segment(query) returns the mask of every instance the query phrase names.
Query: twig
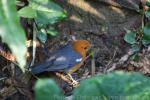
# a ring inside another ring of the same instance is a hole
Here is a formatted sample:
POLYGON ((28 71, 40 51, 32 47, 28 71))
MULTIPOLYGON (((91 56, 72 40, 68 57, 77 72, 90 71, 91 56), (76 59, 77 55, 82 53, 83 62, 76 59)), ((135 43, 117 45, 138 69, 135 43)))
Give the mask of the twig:
POLYGON ((142 15, 142 26, 141 24, 143 30, 144 26, 144 19, 145 15, 146 14, 142 15))
POLYGON ((115 56, 116 56, 117 51, 116 48, 113 54, 113 57, 111 59, 107 64, 106 66, 109 66, 112 62, 115 56))
POLYGON ((94 75, 95 75, 95 69, 96 71, 95 66, 95 58, 93 57, 91 61, 91 74, 94 75))
POLYGON ((130 56, 134 54, 135 53, 131 50, 129 50, 129 52, 125 55, 122 57, 121 58, 117 63, 112 64, 112 67, 107 70, 107 72, 114 71, 112 70, 116 69, 116 67, 123 64, 128 60, 130 56))
POLYGON ((36 33, 37 29, 35 23, 33 25, 35 26, 32 26, 36 29, 34 30, 33 31, 33 47, 32 58, 33 56, 30 66, 34 65, 35 59, 36 47, 36 33))

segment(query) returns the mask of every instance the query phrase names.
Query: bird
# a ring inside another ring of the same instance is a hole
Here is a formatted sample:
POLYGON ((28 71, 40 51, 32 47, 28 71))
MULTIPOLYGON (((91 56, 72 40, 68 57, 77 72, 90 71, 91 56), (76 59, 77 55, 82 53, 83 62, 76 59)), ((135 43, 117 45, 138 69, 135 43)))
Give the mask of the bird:
POLYGON ((70 42, 58 49, 51 53, 47 59, 43 63, 36 65, 35 65, 31 67, 31 72, 34 74, 38 74, 44 72, 62 72, 67 74, 73 83, 71 84, 76 85, 79 83, 73 79, 71 75, 73 73, 79 69, 82 65, 86 58, 88 50, 90 49, 91 45, 92 44, 88 41, 83 39, 80 40, 77 40, 70 43, 70 42))

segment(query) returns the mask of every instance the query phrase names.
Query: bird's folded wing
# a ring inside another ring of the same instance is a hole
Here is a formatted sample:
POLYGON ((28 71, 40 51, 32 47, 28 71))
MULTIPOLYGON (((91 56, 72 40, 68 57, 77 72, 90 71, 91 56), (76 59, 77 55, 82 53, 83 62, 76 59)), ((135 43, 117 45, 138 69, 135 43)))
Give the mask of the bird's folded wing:
POLYGON ((72 45, 68 45, 63 48, 57 51, 50 56, 44 63, 36 65, 31 68, 32 73, 36 74, 46 71, 64 71, 68 70, 75 65, 80 63, 82 59, 81 55, 75 51, 73 49, 71 46, 72 45))

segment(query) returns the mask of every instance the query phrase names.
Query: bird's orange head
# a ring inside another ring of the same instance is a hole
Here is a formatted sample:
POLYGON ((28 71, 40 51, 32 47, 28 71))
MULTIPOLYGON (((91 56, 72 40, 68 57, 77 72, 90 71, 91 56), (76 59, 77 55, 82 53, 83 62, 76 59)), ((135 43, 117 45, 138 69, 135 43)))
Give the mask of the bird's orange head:
POLYGON ((76 51, 82 55, 82 57, 86 57, 86 54, 88 50, 91 46, 90 42, 86 40, 78 40, 73 42, 73 47, 75 50, 76 51))

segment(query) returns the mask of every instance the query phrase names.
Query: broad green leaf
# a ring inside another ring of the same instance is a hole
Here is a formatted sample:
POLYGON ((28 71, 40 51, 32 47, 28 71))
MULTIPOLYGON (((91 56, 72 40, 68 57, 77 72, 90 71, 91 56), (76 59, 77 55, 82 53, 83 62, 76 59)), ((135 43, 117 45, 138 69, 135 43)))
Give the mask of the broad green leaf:
POLYGON ((146 5, 150 7, 150 0, 146 0, 146 5))
POLYGON ((29 0, 29 5, 32 9, 37 10, 37 16, 36 20, 38 23, 47 24, 53 24, 65 18, 66 16, 66 14, 62 8, 51 0, 29 0))
POLYGON ((75 89, 74 94, 74 96, 73 100, 141 100, 142 97, 142 100, 146 100, 146 98, 150 98, 150 78, 143 75, 139 73, 130 73, 119 71, 116 72, 114 72, 104 75, 96 76, 86 80, 82 81, 79 87, 75 89))
POLYGON ((59 33, 58 32, 55 28, 50 27, 52 28, 50 28, 46 30, 47 32, 47 34, 49 34, 53 36, 55 36, 59 33))
POLYGON ((19 16, 26 18, 35 18, 37 15, 36 10, 35 10, 28 6, 24 7, 18 11, 19 16))
POLYGON ((132 60, 138 62, 140 59, 139 55, 136 53, 132 55, 131 54, 130 60, 132 60))
POLYGON ((60 90, 59 88, 53 80, 49 79, 40 79, 36 82, 34 90, 35 92, 35 100, 64 100, 64 98, 63 94, 60 90))
POLYGON ((45 30, 46 29, 41 29, 37 34, 38 39, 43 43, 45 43, 47 39, 47 34, 45 30))
POLYGON ((133 44, 132 46, 132 50, 133 52, 137 52, 140 51, 140 46, 137 44, 133 44))
POLYGON ((51 13, 39 11, 37 11, 37 18, 34 19, 39 23, 48 24, 54 24, 65 18, 66 14, 65 16, 64 13, 55 12, 51 13))
POLYGON ((145 46, 146 45, 150 43, 150 23, 147 23, 144 28, 143 31, 144 32, 142 38, 142 42, 145 46))
POLYGON ((136 34, 129 30, 128 30, 124 37, 124 39, 127 43, 132 44, 136 43, 135 36, 136 38, 136 34))
MULTIPOLYGON (((150 43, 150 41, 145 39, 146 40, 142 39, 142 44, 146 47, 148 47, 150 43)), ((144 36, 143 38, 145 38, 144 36)))
POLYGON ((7 43, 10 48, 12 52, 16 57, 17 63, 18 61, 20 68, 23 70, 21 71, 25 71, 26 60, 25 55, 27 50, 25 45, 26 37, 25 39, 25 34, 21 26, 20 25, 19 19, 16 8, 15 1, 16 0, 0 0, 0 35, 2 38, 3 42, 7 43))

